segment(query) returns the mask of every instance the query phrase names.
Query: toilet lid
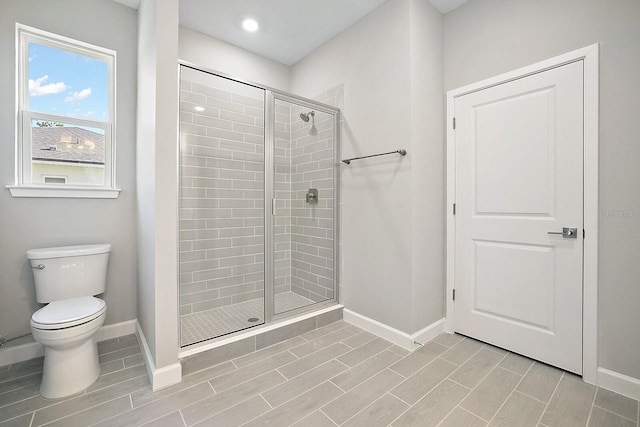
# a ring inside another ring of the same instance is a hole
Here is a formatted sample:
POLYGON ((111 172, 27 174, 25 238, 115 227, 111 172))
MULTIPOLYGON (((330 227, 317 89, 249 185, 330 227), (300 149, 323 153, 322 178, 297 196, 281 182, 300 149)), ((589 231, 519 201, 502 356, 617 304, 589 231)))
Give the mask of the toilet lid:
POLYGON ((52 302, 34 313, 32 317, 32 323, 36 324, 36 327, 43 329, 60 329, 78 325, 89 321, 103 313, 106 307, 105 302, 101 299, 90 296, 52 302))

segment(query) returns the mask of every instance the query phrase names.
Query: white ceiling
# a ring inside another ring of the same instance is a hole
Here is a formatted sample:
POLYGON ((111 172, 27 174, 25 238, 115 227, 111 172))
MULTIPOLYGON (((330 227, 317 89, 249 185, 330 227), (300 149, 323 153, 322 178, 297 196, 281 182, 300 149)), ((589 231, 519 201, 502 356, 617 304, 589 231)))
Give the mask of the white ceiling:
MULTIPOLYGON (((386 1, 385 0, 214 0, 180 0, 180 24, 184 26, 286 65, 294 64, 343 31, 386 1), (247 17, 254 17, 262 27, 255 33, 246 33, 241 26, 241 21, 247 17)), ((460 6, 468 0, 428 0, 444 14, 460 6)), ((134 8, 138 7, 140 0, 114 0, 134 8)))

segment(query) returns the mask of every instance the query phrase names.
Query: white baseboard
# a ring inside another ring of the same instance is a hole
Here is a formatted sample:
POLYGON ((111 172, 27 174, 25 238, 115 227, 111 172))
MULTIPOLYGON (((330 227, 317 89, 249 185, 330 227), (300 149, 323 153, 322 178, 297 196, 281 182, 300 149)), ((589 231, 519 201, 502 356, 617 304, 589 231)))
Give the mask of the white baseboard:
POLYGON ((598 386, 609 390, 636 400, 640 400, 640 380, 629 376, 627 376, 604 368, 598 367, 598 386))
POLYGON ((151 384, 152 390, 156 391, 174 384, 181 382, 182 377, 180 361, 175 363, 161 368, 156 368, 154 359, 140 325, 136 320, 135 324, 136 334, 142 347, 142 352, 148 374, 151 384))
POLYGON ((136 333, 136 320, 134 319, 128 321, 102 326, 96 334, 97 342, 99 342, 132 334, 136 333))
MULTIPOLYGON (((8 365, 44 356, 44 347, 39 343, 30 338, 24 337, 29 341, 22 344, 14 345, 10 345, 0 348, 0 366, 8 365)), ((97 342, 103 341, 135 333, 135 329, 136 319, 103 326, 96 333, 97 342)))
POLYGON ((424 344, 439 335, 444 331, 444 319, 441 319, 431 324, 419 331, 410 335, 406 333, 367 317, 347 309, 343 310, 343 319, 347 322, 351 323, 365 330, 381 337, 405 349, 412 351, 420 347, 420 344, 424 344))

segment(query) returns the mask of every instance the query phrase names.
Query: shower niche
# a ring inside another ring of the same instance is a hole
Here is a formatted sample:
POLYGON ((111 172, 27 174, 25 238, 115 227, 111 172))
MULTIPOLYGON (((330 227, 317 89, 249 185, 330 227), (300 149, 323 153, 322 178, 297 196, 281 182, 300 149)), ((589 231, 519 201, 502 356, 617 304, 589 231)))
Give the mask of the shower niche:
POLYGON ((180 342, 183 347, 297 315, 336 303, 337 294, 339 110, 323 103, 260 87, 181 64, 179 160, 179 268, 180 342))

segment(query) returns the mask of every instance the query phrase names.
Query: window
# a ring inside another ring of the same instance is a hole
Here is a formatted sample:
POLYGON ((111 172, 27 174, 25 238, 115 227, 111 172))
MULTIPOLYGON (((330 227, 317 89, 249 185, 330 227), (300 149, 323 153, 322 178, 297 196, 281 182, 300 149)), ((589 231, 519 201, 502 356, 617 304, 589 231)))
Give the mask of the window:
POLYGON ((116 52, 22 25, 17 23, 18 56, 16 76, 18 104, 16 185, 8 187, 14 197, 71 197, 116 198, 119 191, 115 187, 115 74, 116 52))

